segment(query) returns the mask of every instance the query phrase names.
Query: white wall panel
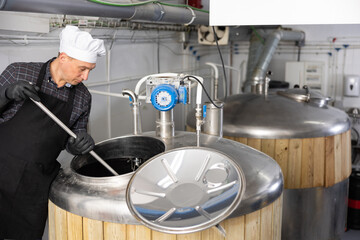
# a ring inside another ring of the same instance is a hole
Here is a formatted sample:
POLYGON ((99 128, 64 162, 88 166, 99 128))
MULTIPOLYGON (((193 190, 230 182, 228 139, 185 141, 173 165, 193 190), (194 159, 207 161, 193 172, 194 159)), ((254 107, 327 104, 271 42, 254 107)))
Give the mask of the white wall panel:
POLYGON ((360 23, 360 15, 357 13, 360 8, 360 2, 357 0, 302 0, 301 2, 297 2, 285 0, 254 0, 250 1, 244 0, 210 0, 210 25, 224 26, 245 25, 267 25, 296 24, 349 24, 360 23))

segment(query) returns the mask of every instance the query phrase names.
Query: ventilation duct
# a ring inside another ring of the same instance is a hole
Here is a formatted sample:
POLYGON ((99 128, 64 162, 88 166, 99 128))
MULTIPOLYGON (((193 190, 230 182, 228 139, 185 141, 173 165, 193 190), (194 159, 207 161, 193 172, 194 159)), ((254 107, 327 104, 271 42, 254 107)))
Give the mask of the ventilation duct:
POLYGON ((194 24, 209 25, 209 14, 204 12, 196 11, 189 8, 186 8, 167 6, 154 3, 136 6, 122 7, 111 6, 94 3, 86 0, 5 0, 0 0, 0 10, 7 11, 29 12, 55 14, 60 14, 84 16, 93 16, 100 17, 119 18, 129 20, 159 22, 179 24, 194 24))
POLYGON ((251 63, 257 62, 257 63, 252 72, 247 72, 247 77, 246 81, 244 85, 244 91, 249 92, 255 89, 256 84, 260 82, 265 79, 267 69, 268 69, 271 60, 273 56, 280 41, 296 41, 300 42, 305 40, 305 33, 298 31, 293 31, 278 29, 269 34, 266 38, 265 44, 262 52, 259 57, 259 55, 256 51, 259 41, 252 41, 250 46, 248 62, 251 63))
POLYGON ((264 48, 264 44, 263 40, 260 36, 266 36, 265 32, 261 29, 257 30, 257 31, 259 35, 257 35, 254 33, 252 33, 250 40, 249 52, 248 56, 248 60, 246 74, 246 83, 251 80, 251 75, 256 67, 264 48))

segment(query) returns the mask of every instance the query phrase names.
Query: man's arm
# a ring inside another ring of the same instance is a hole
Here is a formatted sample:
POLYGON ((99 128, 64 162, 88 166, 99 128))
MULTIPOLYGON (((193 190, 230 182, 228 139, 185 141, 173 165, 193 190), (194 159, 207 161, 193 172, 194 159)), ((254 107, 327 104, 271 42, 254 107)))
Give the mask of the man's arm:
POLYGON ((0 115, 6 110, 8 105, 11 101, 11 100, 6 97, 6 93, 5 93, 8 86, 16 81, 15 79, 16 73, 16 67, 15 69, 14 65, 10 64, 2 73, 0 76, 0 115))
POLYGON ((0 87, 0 115, 6 110, 7 106, 10 102, 11 101, 7 99, 5 93, 6 88, 4 87, 0 87))
POLYGON ((89 95, 88 101, 84 101, 85 103, 82 108, 83 111, 71 128, 72 131, 77 135, 76 139, 72 137, 69 137, 69 138, 66 145, 66 150, 70 153, 74 155, 80 155, 85 154, 89 152, 93 149, 95 144, 93 139, 87 132, 87 127, 91 106, 91 95, 89 95))
POLYGON ((31 98, 37 101, 41 101, 37 93, 37 91, 40 89, 36 86, 27 81, 17 81, 15 77, 17 73, 16 69, 13 65, 9 65, 0 76, 0 114, 2 114, 6 109, 9 103, 13 101, 21 101, 26 99, 31 98))

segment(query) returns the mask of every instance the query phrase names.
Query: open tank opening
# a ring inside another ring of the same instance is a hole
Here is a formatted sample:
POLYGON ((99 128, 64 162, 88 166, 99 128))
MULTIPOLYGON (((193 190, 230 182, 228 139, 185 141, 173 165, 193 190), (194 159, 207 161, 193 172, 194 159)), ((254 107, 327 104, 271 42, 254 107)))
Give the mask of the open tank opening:
MULTIPOLYGON (((94 151, 108 164, 120 175, 126 174, 136 170, 137 166, 133 165, 135 161, 139 161, 139 166, 152 157, 165 151, 165 146, 163 142, 155 138, 142 136, 128 136, 130 137, 125 137, 113 139, 99 143, 95 146, 94 151)), ((81 175, 89 177, 109 177, 114 176, 103 165, 90 155, 77 156, 72 160, 71 165, 72 170, 81 175)))

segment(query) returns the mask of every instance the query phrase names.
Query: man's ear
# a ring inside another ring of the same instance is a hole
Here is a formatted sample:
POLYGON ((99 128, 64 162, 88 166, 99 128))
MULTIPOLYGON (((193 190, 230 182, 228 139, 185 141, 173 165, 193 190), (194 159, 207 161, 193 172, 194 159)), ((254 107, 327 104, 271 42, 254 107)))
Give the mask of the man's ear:
POLYGON ((62 52, 60 52, 58 57, 61 62, 65 62, 70 60, 70 58, 66 53, 62 52))

